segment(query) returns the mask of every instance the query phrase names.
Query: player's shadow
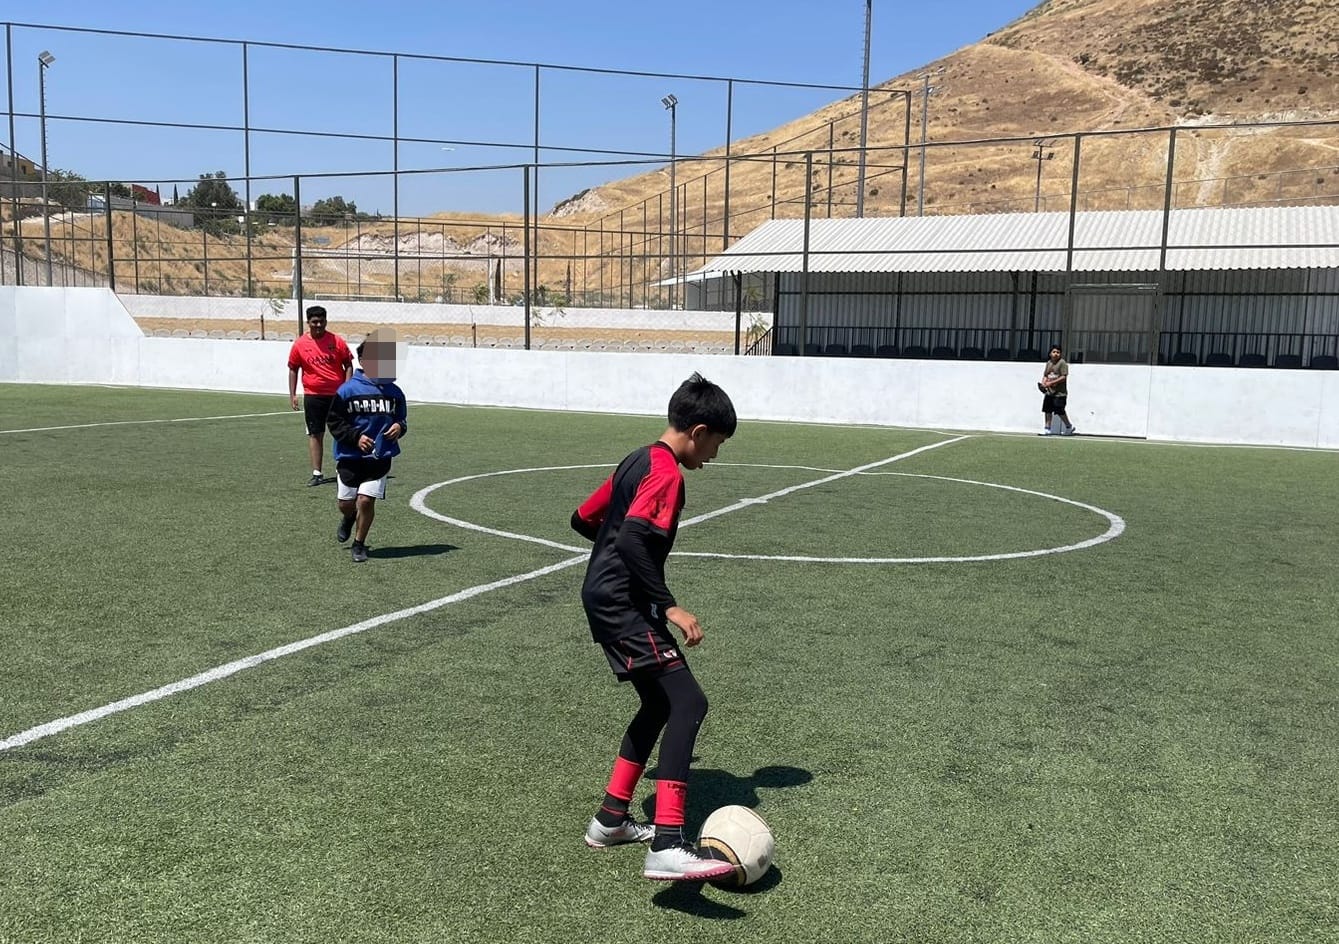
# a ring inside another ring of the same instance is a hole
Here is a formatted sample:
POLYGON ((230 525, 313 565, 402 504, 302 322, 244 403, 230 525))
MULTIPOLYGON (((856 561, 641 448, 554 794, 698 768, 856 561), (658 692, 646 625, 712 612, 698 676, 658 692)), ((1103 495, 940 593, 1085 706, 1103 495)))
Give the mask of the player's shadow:
POLYGON ((390 559, 440 555, 459 550, 459 547, 448 543, 415 545, 399 547, 388 547, 370 548, 368 552, 369 558, 390 559))
MULTIPOLYGON (((723 806, 734 805, 756 808, 760 803, 759 790, 797 786, 812 782, 813 774, 801 768, 782 765, 769 765, 758 769, 745 778, 721 769, 693 769, 691 773, 687 818, 692 822, 702 822, 710 812, 723 806)), ((715 920, 732 920, 747 916, 747 912, 704 895, 703 887, 696 883, 675 883, 652 898, 656 905, 715 920)), ((712 886, 714 891, 729 895, 752 895, 775 888, 782 881, 782 872, 774 863, 767 873, 750 885, 740 888, 712 886)), ((647 798, 642 806, 647 821, 654 821, 654 796, 647 798)), ((646 772, 647 779, 656 779, 656 770, 646 772)))
MULTIPOLYGON (((687 816, 690 821, 702 822, 713 809, 734 804, 756 809, 760 803, 758 790, 799 786, 813 781, 813 774, 801 768, 782 765, 770 765, 759 768, 751 775, 742 777, 725 770, 692 768, 690 775, 687 816)), ((654 817, 654 795, 647 797, 644 806, 648 821, 654 817)), ((657 779, 657 770, 646 771, 645 778, 652 780, 657 779)))
POLYGON ((735 920, 746 917, 748 912, 716 897, 753 895, 770 890, 780 884, 782 877, 781 869, 774 863, 767 873, 749 886, 738 887, 692 882, 675 882, 654 895, 651 901, 658 906, 713 920, 735 920), (708 898, 707 887, 712 897, 708 898))

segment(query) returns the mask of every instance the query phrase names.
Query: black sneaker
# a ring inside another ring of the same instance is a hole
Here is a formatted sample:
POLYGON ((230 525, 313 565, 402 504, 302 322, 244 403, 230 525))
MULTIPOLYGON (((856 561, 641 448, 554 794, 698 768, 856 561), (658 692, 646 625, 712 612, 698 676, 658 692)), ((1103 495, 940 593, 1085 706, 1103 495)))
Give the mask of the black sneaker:
POLYGON ((307 484, 310 487, 322 485, 325 481, 322 475, 318 473, 313 473, 307 484))
POLYGON ((336 534, 337 542, 342 544, 348 540, 352 532, 353 527, 356 520, 356 516, 343 517, 337 529, 336 534))
POLYGON ((355 542, 352 546, 352 559, 355 564, 368 561, 368 550, 364 543, 355 542))

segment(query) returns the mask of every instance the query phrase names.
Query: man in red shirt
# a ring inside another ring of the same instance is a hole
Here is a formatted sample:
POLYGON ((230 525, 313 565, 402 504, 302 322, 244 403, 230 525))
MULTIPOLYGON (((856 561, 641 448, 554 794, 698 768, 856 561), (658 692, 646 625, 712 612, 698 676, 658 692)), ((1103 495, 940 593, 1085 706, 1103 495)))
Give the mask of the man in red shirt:
POLYGON ((325 481, 322 473, 323 441, 330 406, 339 387, 353 375, 353 357, 345 341, 337 335, 326 330, 327 314, 323 306, 312 306, 306 309, 308 332, 293 342, 288 359, 288 387, 291 407, 295 412, 298 408, 297 385, 300 370, 303 388, 303 405, 312 471, 308 486, 320 485, 325 481))

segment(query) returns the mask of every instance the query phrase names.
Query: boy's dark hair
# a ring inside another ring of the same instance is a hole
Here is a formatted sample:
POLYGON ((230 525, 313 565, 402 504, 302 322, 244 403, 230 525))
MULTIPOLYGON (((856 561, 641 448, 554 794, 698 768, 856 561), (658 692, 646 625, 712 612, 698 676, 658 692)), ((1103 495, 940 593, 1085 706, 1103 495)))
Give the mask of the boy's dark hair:
POLYGON ((706 425, 710 430, 729 436, 733 435, 737 426, 737 417, 731 400, 724 390, 695 372, 692 376, 682 383, 669 400, 668 421, 675 430, 685 432, 697 425, 706 425))
POLYGON ((355 354, 361 363, 361 361, 363 356, 364 346, 366 342, 365 340, 360 342, 355 349, 355 354))
POLYGON ((1060 344, 1052 344, 1048 350, 1048 355, 1050 351, 1059 351, 1063 354, 1063 350, 1060 344))
POLYGON ((306 319, 310 320, 314 317, 326 318, 327 314, 326 309, 322 306, 314 305, 306 308, 306 319))

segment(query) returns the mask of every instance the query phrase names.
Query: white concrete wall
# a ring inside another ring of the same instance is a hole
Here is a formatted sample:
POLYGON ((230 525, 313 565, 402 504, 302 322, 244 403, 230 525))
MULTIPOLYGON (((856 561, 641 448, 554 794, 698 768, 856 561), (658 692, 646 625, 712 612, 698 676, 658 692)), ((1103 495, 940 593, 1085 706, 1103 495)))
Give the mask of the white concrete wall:
MULTIPOLYGON (((699 370, 729 390, 742 418, 954 429, 1032 432, 1040 429, 1039 364, 834 358, 746 358, 675 354, 532 351, 410 346, 399 382, 414 401, 660 415, 670 393, 692 370, 699 370)), ((73 382, 286 393, 286 342, 145 338, 115 295, 105 289, 0 288, 0 381, 73 382)), ((1072 369, 1070 417, 1082 433, 1133 436, 1164 440, 1309 446, 1339 449, 1339 372, 1153 367, 1145 365, 1077 365, 1072 369)))

